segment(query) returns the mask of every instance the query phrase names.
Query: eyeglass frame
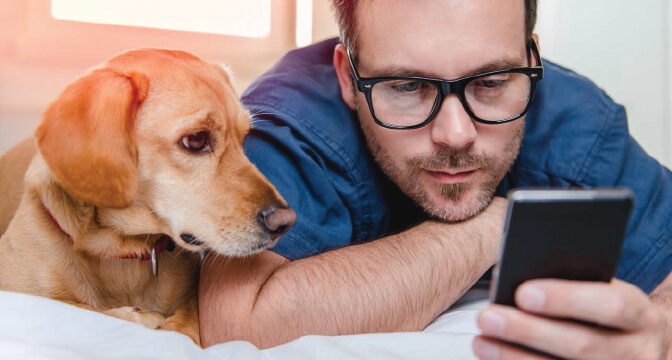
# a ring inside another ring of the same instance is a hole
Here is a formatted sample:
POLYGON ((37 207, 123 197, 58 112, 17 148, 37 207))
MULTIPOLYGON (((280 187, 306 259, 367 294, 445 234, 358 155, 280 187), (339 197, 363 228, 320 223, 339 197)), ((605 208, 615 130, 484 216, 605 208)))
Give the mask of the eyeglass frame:
POLYGON ((537 45, 533 39, 528 39, 526 49, 532 52, 537 65, 535 66, 497 70, 451 80, 424 77, 408 76, 370 77, 361 77, 355 67, 351 55, 350 50, 346 45, 346 50, 353 79, 357 90, 365 95, 371 113, 376 124, 388 129, 407 130, 420 128, 425 126, 435 119, 447 95, 456 94, 468 115, 476 122, 493 125, 507 123, 518 119, 526 115, 530 108, 533 100, 538 82, 543 79, 544 69, 537 45), (373 102, 371 96, 372 90, 375 84, 391 80, 415 80, 429 82, 438 89, 437 97, 430 113, 426 120, 419 124, 407 126, 386 123, 378 119, 373 108, 373 102), (475 115, 468 102, 464 93, 467 85, 474 79, 503 73, 519 73, 527 75, 530 81, 530 92, 527 105, 521 113, 501 120, 484 120, 475 115))

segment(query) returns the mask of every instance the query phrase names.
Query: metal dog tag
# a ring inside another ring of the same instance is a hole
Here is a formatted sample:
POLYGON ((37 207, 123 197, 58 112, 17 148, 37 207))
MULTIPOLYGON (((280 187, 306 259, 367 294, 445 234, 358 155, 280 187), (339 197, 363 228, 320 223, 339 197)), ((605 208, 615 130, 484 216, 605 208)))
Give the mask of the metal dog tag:
POLYGON ((154 276, 158 276, 158 262, 156 250, 156 244, 155 242, 152 246, 150 260, 151 264, 152 272, 154 276))

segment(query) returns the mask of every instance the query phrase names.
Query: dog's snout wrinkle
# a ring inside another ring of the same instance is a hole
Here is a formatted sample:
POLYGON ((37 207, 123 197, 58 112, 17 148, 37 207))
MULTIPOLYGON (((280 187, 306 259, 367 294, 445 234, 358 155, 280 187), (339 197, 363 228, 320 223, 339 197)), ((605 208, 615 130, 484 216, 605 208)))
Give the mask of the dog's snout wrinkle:
POLYGON ((200 240, 195 237, 194 235, 186 233, 184 233, 180 235, 181 239, 187 243, 193 245, 199 245, 203 244, 203 241, 200 240))
POLYGON ((273 206, 263 210, 258 213, 258 218, 260 222, 271 235, 276 238, 288 232, 296 220, 296 213, 290 208, 273 206))

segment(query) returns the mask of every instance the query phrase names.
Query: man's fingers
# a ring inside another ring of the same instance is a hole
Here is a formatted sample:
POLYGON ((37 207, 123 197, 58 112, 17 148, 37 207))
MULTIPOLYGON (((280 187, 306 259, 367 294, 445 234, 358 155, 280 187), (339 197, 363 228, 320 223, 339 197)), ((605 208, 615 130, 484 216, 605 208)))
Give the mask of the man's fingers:
POLYGON ((525 283, 518 288, 515 295, 516 304, 523 310, 552 317, 574 319, 623 330, 637 330, 651 325, 650 301, 644 293, 634 286, 618 280, 608 283, 583 282, 560 280, 533 280, 525 283))
POLYGON ((479 313, 477 322, 484 335, 536 349, 555 356, 574 359, 625 359, 632 348, 636 347, 626 333, 591 327, 568 321, 540 317, 509 307, 494 305, 479 313))

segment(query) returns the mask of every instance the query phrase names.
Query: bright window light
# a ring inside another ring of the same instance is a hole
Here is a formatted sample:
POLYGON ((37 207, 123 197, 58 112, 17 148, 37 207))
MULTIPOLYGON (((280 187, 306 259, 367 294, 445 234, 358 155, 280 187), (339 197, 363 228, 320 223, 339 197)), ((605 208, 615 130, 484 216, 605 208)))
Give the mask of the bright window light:
POLYGON ((313 0, 297 0, 296 5, 296 42, 298 47, 308 46, 312 41, 312 36, 313 0))
POLYGON ((57 19, 92 23, 135 26, 173 30, 190 31, 239 36, 250 37, 264 37, 269 35, 271 23, 271 0, 164 0, 160 1, 152 0, 52 0, 52 15, 57 19))

